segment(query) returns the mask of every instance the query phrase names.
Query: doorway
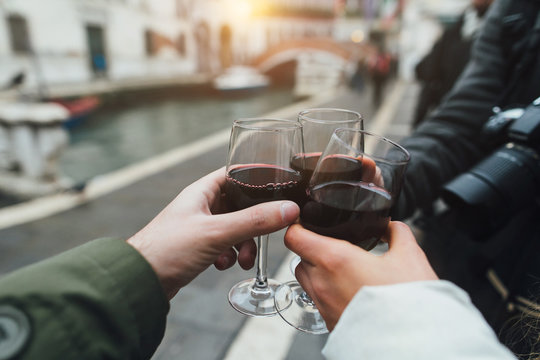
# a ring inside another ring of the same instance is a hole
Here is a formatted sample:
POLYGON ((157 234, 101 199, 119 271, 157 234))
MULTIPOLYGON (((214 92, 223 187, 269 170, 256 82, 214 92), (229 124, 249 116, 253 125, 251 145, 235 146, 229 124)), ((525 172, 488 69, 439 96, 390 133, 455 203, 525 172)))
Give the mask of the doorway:
POLYGON ((89 52, 89 61, 92 72, 95 77, 105 77, 107 74, 107 69, 108 67, 105 49, 104 30, 102 26, 96 25, 87 25, 86 28, 87 40, 89 52))

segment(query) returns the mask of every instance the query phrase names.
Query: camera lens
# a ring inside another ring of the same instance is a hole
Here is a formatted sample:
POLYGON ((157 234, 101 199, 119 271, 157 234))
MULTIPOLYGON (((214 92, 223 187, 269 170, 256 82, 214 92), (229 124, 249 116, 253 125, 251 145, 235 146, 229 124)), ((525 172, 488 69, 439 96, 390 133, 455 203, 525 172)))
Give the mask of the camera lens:
POLYGON ((540 163, 538 153, 531 148, 513 143, 508 143, 476 166, 470 171, 458 177, 446 185, 443 189, 442 198, 452 209, 456 209, 459 213, 460 223, 466 230, 480 237, 488 235, 505 223, 522 207, 528 206, 538 195, 538 185, 540 177, 540 163))

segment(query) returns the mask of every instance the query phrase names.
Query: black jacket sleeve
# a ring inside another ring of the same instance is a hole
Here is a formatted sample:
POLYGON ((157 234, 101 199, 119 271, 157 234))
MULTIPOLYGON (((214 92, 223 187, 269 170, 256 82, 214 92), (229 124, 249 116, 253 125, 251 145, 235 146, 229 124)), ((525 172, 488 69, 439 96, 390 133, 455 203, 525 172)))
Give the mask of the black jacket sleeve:
POLYGON ((443 185, 457 175, 465 171, 485 156, 492 150, 480 133, 483 126, 491 114, 504 88, 504 76, 507 66, 500 44, 501 30, 501 19, 507 5, 507 1, 497 1, 491 8, 483 30, 473 47, 470 61, 454 87, 446 97, 440 107, 409 137, 403 140, 402 145, 411 153, 411 158, 400 197, 393 213, 393 219, 402 219, 411 216, 416 208, 426 207, 436 200, 443 185))

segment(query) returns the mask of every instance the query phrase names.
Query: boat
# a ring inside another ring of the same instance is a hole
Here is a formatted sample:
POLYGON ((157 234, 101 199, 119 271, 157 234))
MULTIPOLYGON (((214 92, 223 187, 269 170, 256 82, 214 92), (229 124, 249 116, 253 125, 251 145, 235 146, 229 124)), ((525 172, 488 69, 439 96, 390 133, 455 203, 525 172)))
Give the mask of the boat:
POLYGON ((24 199, 42 196, 66 190, 70 188, 71 181, 60 174, 59 169, 60 158, 69 141, 68 133, 63 124, 71 115, 65 107, 53 102, 21 101, 1 101, 0 106, 0 144, 2 148, 0 152, 0 193, 6 193, 16 198, 24 199))
POLYGON ((77 99, 55 99, 51 101, 62 106, 69 112, 69 117, 63 124, 66 129, 71 129, 79 125, 92 113, 100 106, 101 100, 96 96, 84 96, 77 99))
POLYGON ((269 87, 270 83, 270 78, 262 74, 256 68, 245 66, 233 66, 228 68, 220 75, 215 78, 212 84, 214 88, 221 93, 226 94, 247 94, 254 93, 269 87))
POLYGON ((38 88, 38 93, 25 93, 21 88, 25 81, 25 72, 17 72, 0 90, 10 90, 15 91, 15 95, 6 97, 7 101, 13 104, 21 104, 25 107, 31 107, 31 103, 38 105, 34 108, 53 108, 52 104, 56 104, 62 107, 67 111, 69 115, 63 122, 63 126, 68 129, 75 127, 81 123, 100 106, 101 102, 100 97, 93 95, 89 95, 76 98, 52 98, 48 96, 45 85, 41 84, 38 88), (40 107, 39 104, 46 104, 40 107))

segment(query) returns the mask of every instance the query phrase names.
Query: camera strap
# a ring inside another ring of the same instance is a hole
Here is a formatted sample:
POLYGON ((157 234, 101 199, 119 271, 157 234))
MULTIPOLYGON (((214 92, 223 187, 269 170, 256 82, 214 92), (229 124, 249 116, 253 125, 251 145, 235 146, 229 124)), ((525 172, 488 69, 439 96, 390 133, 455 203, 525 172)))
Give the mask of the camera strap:
POLYGON ((525 312, 533 310, 540 311, 540 306, 533 293, 529 291, 532 287, 528 282, 528 278, 534 278, 539 275, 540 263, 532 269, 527 267, 535 263, 538 253, 538 238, 540 234, 540 223, 535 221, 538 215, 538 209, 536 205, 528 209, 524 209, 516 219, 514 224, 510 227, 511 235, 507 234, 499 236, 514 239, 516 241, 504 241, 500 243, 495 239, 484 249, 484 253, 489 253, 488 257, 492 260, 486 273, 488 280, 499 294, 508 311, 513 311, 514 304, 520 311, 525 312), (523 226, 515 226, 519 223, 523 226), (496 249, 492 248, 495 243, 496 249))
POLYGON ((510 54, 509 66, 508 70, 509 76, 506 87, 498 102, 502 106, 510 104, 512 101, 511 97, 523 78, 532 69, 535 64, 535 60, 540 52, 540 1, 518 1, 512 0, 507 15, 502 18, 503 29, 503 48, 505 53, 510 54))

